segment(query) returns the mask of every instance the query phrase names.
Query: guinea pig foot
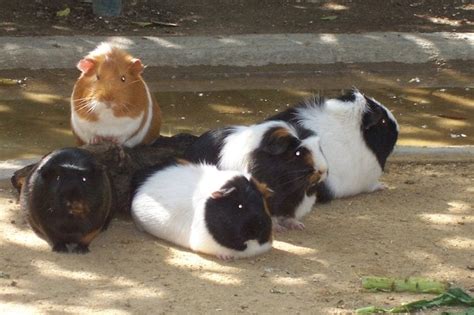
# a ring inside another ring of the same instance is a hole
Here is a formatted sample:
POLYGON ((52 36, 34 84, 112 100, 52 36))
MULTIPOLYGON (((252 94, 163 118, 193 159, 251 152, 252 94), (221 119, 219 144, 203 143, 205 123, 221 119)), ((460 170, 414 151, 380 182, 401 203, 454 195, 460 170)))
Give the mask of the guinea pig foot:
POLYGON ((279 220, 279 223, 286 228, 290 230, 303 230, 305 229, 305 225, 301 222, 293 218, 286 218, 279 220))
POLYGON ((279 219, 275 217, 272 217, 272 227, 273 231, 278 233, 282 233, 287 231, 287 228, 280 224, 279 219))
POLYGON ((72 251, 73 253, 80 254, 84 254, 89 253, 90 249, 89 251, 88 245, 78 244, 77 245, 72 251))
POLYGON ((287 228, 283 226, 278 223, 273 223, 273 230, 278 233, 282 233, 287 231, 288 230, 287 228))
POLYGON ((387 186, 385 184, 378 182, 372 187, 371 192, 380 191, 386 190, 387 188, 387 186))
POLYGON ((222 254, 218 254, 217 257, 222 260, 225 261, 230 261, 234 260, 234 256, 230 255, 222 254))
POLYGON ((94 136, 94 138, 93 136, 91 140, 90 138, 89 144, 99 144, 103 142, 103 138, 99 136, 94 136))
POLYGON ((67 253, 69 252, 66 244, 64 243, 57 243, 53 245, 52 251, 54 252, 63 253, 67 253))

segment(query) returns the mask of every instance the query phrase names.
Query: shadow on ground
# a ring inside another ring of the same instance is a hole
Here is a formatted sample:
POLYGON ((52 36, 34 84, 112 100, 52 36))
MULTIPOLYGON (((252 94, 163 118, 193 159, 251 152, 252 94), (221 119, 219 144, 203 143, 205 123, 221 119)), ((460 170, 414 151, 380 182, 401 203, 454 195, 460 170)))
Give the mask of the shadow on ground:
POLYGON ((0 311, 16 313, 21 312, 60 314, 97 311, 119 314, 183 312, 210 313, 222 311, 226 313, 342 313, 370 304, 391 305, 431 296, 406 294, 364 292, 360 287, 360 277, 367 275, 403 277, 410 276, 422 276, 451 282, 468 290, 473 290, 472 262, 474 217, 472 213, 474 201, 474 164, 470 162, 443 163, 439 162, 420 164, 404 161, 389 163, 389 173, 383 177, 389 188, 381 192, 344 199, 317 206, 305 220, 306 230, 275 235, 274 249, 268 254, 251 259, 227 262, 189 252, 141 233, 128 221, 114 220, 109 230, 101 235, 91 244, 91 253, 84 255, 57 255, 25 225, 7 181, 1 183, 0 241, 1 247, 0 311))

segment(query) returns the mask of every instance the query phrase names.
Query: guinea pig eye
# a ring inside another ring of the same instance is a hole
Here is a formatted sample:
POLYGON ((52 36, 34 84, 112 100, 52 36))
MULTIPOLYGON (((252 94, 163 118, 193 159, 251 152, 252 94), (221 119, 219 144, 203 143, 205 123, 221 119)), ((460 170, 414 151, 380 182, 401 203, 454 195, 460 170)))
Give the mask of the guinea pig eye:
POLYGON ((301 152, 299 150, 295 152, 296 157, 297 156, 300 156, 301 154, 301 152))
POLYGON ((87 178, 86 177, 82 177, 82 181, 85 182, 87 181, 87 178))
POLYGON ((100 77, 97 73, 96 78, 98 80, 100 80, 100 77))
POLYGON ((126 80, 125 76, 121 76, 121 81, 123 82, 127 81, 126 80))
POLYGON ((386 124, 386 120, 384 119, 382 119, 381 122, 382 124, 386 124))
POLYGON ((241 205, 240 203, 238 206, 239 209, 242 209, 243 207, 242 203, 241 205))
POLYGON ((58 180, 59 182, 60 178, 59 174, 56 178, 57 182, 58 180))

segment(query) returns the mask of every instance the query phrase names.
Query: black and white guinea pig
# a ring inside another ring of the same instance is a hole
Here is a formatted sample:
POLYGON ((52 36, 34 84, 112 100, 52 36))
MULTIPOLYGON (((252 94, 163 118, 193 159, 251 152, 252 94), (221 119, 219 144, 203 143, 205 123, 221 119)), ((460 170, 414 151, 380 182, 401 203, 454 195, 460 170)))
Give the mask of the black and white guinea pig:
POLYGON ((316 198, 313 188, 321 181, 325 179, 327 172, 326 160, 319 147, 319 138, 313 134, 302 141, 298 138, 296 130, 290 125, 281 121, 273 121, 249 126, 234 126, 209 131, 200 136, 188 149, 185 153, 185 157, 194 162, 202 162, 216 165, 221 169, 248 172, 259 181, 265 183, 274 193, 268 199, 268 205, 274 221, 274 228, 279 231, 287 229, 304 229, 304 224, 299 220, 312 209, 316 198))
POLYGON ((328 164, 329 172, 327 178, 317 188, 317 200, 323 202, 336 198, 354 195, 359 193, 376 191, 385 188, 379 181, 387 159, 391 153, 398 138, 399 126, 393 114, 384 106, 372 98, 367 97, 354 88, 348 93, 338 98, 332 99, 316 99, 308 100, 268 119, 270 121, 285 121, 291 123, 298 131, 299 135, 317 134, 320 138, 320 145, 328 164))
POLYGON ((89 244, 101 231, 107 228, 112 216, 112 193, 111 186, 105 167, 101 164, 88 152, 82 149, 74 148, 65 148, 54 151, 43 158, 28 176, 21 188, 20 201, 22 209, 26 211, 27 219, 34 232, 50 244, 54 252, 68 252, 70 247, 74 253, 87 253, 89 244))
POLYGON ((268 251, 272 245, 272 223, 265 199, 269 193, 265 185, 260 183, 237 171, 222 171, 211 165, 193 164, 183 160, 178 160, 156 166, 138 174, 134 180, 136 188, 132 201, 131 211, 133 220, 140 229, 160 238, 197 252, 213 255, 225 260, 236 258, 242 258, 257 255, 268 251))

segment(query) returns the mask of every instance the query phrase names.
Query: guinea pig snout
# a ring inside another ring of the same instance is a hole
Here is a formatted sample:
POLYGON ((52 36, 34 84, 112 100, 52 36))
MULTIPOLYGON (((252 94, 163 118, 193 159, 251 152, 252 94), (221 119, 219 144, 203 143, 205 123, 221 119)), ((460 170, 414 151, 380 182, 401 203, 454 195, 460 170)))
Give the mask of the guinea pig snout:
POLYGON ((66 201, 65 205, 66 207, 67 214, 73 216, 73 217, 84 218, 90 211, 90 210, 87 204, 82 201, 76 201, 78 200, 74 201, 66 201))
POLYGON ((327 176, 327 170, 325 169, 317 169, 316 168, 310 177, 310 181, 309 179, 311 185, 319 183, 325 180, 327 176))

